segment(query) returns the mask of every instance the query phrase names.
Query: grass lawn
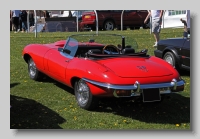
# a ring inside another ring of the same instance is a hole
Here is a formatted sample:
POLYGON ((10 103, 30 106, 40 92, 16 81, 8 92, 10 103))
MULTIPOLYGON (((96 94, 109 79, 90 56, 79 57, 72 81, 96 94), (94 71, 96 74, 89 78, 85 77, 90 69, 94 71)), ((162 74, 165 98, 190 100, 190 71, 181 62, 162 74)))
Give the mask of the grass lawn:
MULTIPOLYGON (((161 103, 150 103, 146 104, 129 101, 128 100, 116 99, 109 100, 105 99, 101 101, 99 107, 94 111, 87 111, 80 108, 77 105, 74 97, 73 90, 51 79, 47 79, 41 82, 37 82, 30 79, 28 75, 27 65, 22 58, 22 50, 27 44, 36 43, 51 43, 55 41, 66 39, 70 34, 77 34, 77 32, 73 32, 38 33, 38 37, 36 39, 34 33, 15 33, 11 32, 10 35, 10 101, 11 105, 10 114, 10 128, 13 129, 85 129, 116 129, 133 130, 142 129, 161 130, 165 129, 170 130, 191 130, 190 119, 190 72, 181 72, 181 76, 186 82, 185 90, 179 94, 173 94, 168 98, 164 99, 161 103)), ((140 29, 142 30, 108 31, 105 33, 119 34, 134 38, 138 44, 138 49, 148 48, 148 55, 154 55, 154 50, 157 48, 153 48, 154 40, 153 36, 148 29, 140 29)), ((182 37, 183 29, 162 29, 161 34, 161 39, 178 37, 182 37)), ((87 33, 86 31, 81 33, 87 33)))

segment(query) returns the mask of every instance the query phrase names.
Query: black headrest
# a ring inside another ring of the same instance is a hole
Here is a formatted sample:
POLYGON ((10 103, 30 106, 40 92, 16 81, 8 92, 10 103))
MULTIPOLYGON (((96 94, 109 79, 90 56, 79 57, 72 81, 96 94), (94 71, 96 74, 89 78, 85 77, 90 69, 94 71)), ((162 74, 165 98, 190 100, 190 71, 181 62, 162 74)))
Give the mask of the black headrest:
POLYGON ((122 54, 134 54, 135 52, 136 51, 132 48, 126 48, 122 50, 122 54))
POLYGON ((99 49, 90 49, 88 52, 88 53, 93 54, 102 54, 102 51, 99 49))

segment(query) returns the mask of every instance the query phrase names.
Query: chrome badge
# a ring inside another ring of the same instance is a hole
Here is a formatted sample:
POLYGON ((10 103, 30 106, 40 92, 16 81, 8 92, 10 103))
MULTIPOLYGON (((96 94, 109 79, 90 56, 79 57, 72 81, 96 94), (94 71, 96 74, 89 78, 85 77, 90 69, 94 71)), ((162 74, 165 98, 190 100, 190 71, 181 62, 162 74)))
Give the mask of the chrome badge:
POLYGON ((148 69, 144 66, 137 66, 137 68, 144 72, 148 72, 148 69))

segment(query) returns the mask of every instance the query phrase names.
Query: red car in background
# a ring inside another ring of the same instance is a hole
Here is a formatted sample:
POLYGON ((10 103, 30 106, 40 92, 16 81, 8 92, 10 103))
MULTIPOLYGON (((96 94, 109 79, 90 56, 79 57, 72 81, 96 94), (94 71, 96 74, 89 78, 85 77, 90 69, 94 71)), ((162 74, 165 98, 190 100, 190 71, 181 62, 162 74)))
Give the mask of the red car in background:
MULTIPOLYGON (((146 10, 124 10, 124 13, 123 10, 96 10, 98 18, 98 26, 100 30, 113 30, 114 28, 121 29, 121 16, 123 11, 123 29, 127 29, 128 26, 131 29, 138 29, 141 27, 145 28, 149 28, 149 22, 148 22, 145 24, 144 25, 144 21, 148 13, 148 11, 146 10)), ((85 29, 90 29, 95 30, 96 28, 96 15, 94 10, 90 10, 92 11, 87 11, 82 14, 82 18, 81 27, 85 29)))

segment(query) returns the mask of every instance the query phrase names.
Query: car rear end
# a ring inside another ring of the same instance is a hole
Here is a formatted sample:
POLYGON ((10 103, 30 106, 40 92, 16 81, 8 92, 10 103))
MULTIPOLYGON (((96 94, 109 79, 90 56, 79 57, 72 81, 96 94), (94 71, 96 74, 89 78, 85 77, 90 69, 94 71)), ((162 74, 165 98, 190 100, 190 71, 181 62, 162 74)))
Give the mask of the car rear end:
POLYGON ((95 28, 96 24, 96 16, 94 11, 92 10, 90 11, 86 11, 82 13, 82 19, 81 26, 85 29, 83 30, 91 29, 95 28))

